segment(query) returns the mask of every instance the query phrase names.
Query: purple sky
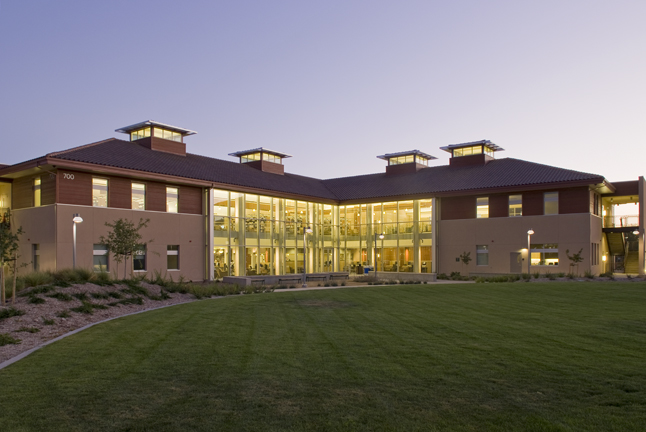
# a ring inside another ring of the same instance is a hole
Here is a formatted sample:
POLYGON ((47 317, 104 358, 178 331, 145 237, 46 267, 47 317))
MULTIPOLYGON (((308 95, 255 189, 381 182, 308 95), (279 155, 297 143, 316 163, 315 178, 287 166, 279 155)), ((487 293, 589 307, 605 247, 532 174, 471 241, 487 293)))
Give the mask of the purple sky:
POLYGON ((439 146, 488 138, 507 150, 496 157, 512 157, 605 175, 611 181, 635 179, 646 174, 646 23, 646 0, 524 1, 178 1, 0 0, 0 163, 16 163, 50 152, 122 135, 114 129, 149 119, 199 131, 186 140, 189 152, 230 160, 227 153, 262 146, 294 155, 285 161, 287 172, 326 178, 384 171, 385 163, 374 156, 416 148, 440 158, 431 165, 446 164, 449 156, 439 146))

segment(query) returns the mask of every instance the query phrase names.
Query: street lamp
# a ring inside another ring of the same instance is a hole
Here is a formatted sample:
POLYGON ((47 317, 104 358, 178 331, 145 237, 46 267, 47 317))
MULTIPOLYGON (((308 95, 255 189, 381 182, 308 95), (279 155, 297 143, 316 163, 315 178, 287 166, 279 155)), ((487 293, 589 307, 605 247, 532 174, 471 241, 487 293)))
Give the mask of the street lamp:
POLYGON ((79 224, 83 222, 83 220, 80 216, 79 214, 73 214, 73 265, 73 269, 77 268, 76 267, 76 257, 77 253, 76 240, 77 235, 76 234, 77 228, 77 224, 79 224))
POLYGON ((302 287, 305 288, 307 287, 306 281, 307 261, 307 255, 306 251, 307 245, 306 238, 307 234, 310 234, 314 231, 309 227, 308 227, 304 229, 303 240, 303 245, 304 257, 303 255, 304 260, 303 265, 304 265, 303 272, 303 280, 302 287))
POLYGON ((383 245, 384 233, 378 234, 375 231, 375 242, 374 240, 375 248, 375 258, 374 262, 375 268, 375 279, 377 279, 378 264, 377 263, 377 255, 376 251, 377 237, 382 240, 381 255, 382 253, 382 264, 383 262, 383 245))
POLYGON ((528 254, 528 277, 531 273, 531 268, 530 270, 531 262, 531 248, 530 250, 531 244, 531 235, 535 234, 533 233, 535 232, 531 229, 527 231, 528 237, 528 248, 527 246, 528 254))

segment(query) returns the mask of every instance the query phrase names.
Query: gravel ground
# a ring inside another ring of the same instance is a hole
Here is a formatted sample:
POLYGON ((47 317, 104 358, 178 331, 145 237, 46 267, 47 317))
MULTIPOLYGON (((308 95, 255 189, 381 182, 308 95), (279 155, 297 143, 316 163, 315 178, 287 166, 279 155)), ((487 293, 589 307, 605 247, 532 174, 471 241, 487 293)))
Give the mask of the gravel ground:
MULTIPOLYGON (((20 343, 0 346, 0 363, 56 337, 89 324, 131 313, 168 305, 177 304, 196 300, 194 296, 189 294, 170 293, 170 298, 157 300, 150 299, 144 295, 139 295, 123 292, 129 288, 125 285, 100 286, 89 283, 83 285, 78 284, 65 288, 56 288, 49 292, 32 296, 45 300, 40 304, 30 303, 30 297, 24 296, 17 297, 14 307, 18 310, 23 311, 24 315, 16 316, 0 320, 0 334, 7 334, 15 339, 19 339, 20 343), (70 311, 71 308, 75 308, 83 305, 82 301, 72 295, 87 294, 86 302, 107 306, 107 309, 93 309, 91 314, 70 311), (118 304, 111 307, 107 304, 127 299, 135 299, 140 297, 143 304, 118 304), (71 301, 63 301, 49 296, 56 293, 66 294, 73 297, 71 301), (122 298, 110 297, 106 299, 92 297, 92 294, 103 296, 111 293, 122 298), (61 317, 57 315, 65 312, 69 313, 69 317, 61 317)), ((145 283, 141 283, 151 296, 162 297, 162 289, 158 286, 145 283)), ((0 307, 0 312, 11 307, 10 302, 4 308, 0 307)))

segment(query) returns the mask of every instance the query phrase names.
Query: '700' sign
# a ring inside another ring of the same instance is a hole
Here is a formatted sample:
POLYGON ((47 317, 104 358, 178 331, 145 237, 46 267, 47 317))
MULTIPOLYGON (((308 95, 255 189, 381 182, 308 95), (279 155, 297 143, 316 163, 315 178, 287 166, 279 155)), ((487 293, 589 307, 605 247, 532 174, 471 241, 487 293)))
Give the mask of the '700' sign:
POLYGON ((67 173, 63 173, 63 178, 66 179, 70 180, 74 180, 74 174, 67 173))

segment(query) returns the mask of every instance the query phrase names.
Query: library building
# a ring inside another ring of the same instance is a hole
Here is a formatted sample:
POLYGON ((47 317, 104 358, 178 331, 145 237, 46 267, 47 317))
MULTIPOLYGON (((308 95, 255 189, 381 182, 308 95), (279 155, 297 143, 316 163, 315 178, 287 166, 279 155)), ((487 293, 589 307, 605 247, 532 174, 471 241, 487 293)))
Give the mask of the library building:
POLYGON ((24 228, 19 251, 21 263, 34 270, 56 270, 75 266, 114 273, 117 265, 100 238, 108 234, 107 224, 119 219, 150 221, 140 232, 146 243, 127 263, 133 273, 193 280, 275 280, 303 275, 351 275, 378 272, 380 277, 403 280, 434 280, 437 274, 456 272, 473 275, 492 275, 542 272, 567 273, 573 270, 567 254, 582 252, 577 272, 644 274, 644 178, 612 182, 599 175, 499 156, 502 148, 488 140, 441 146, 439 150, 450 153, 449 165, 434 164, 435 157, 418 149, 375 156, 384 161, 383 172, 323 180, 288 173, 290 155, 262 147, 230 153, 231 161, 187 152, 187 143, 194 131, 148 120, 115 130, 124 138, 111 138, 58 151, 12 165, 0 165, 0 212, 11 210, 12 226, 24 228), (472 259, 467 265, 459 257, 468 253, 472 259))

